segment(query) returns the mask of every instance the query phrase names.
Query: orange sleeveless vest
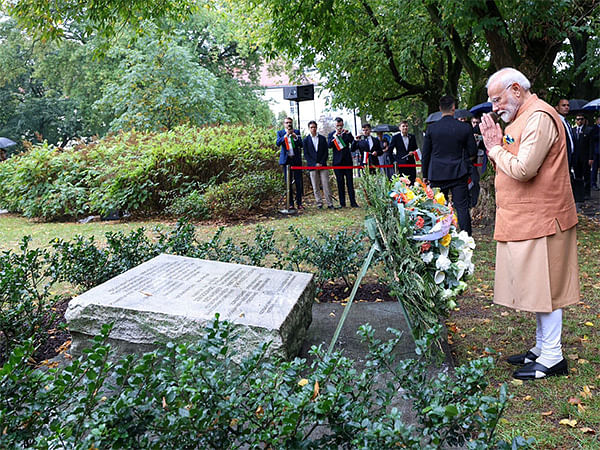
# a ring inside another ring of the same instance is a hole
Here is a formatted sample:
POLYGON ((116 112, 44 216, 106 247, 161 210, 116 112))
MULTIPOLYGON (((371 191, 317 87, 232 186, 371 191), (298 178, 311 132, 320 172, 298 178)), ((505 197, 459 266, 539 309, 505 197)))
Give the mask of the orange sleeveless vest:
POLYGON ((536 176, 526 182, 514 180, 498 168, 495 179, 496 197, 496 219, 494 237, 497 241, 520 241, 553 235, 555 231, 555 220, 557 220, 561 230, 566 230, 576 225, 578 221, 570 181, 566 151, 565 130, 558 113, 548 104, 532 94, 520 108, 513 122, 509 124, 505 130, 505 135, 513 138, 515 142, 503 144, 503 148, 517 156, 522 133, 530 116, 535 112, 542 111, 551 116, 560 136, 549 151, 536 176))

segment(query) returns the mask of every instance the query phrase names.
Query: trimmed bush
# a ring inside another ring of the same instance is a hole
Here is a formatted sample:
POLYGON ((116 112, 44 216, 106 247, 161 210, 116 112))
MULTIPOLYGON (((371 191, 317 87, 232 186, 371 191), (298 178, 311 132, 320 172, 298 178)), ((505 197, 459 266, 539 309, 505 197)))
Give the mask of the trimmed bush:
POLYGON ((284 190, 283 183, 283 176, 279 173, 270 171, 259 173, 249 173, 221 184, 209 187, 203 197, 206 204, 215 216, 224 217, 240 217, 252 211, 264 202, 271 201, 278 198, 284 190))
MULTIPOLYGON (((206 187, 236 180, 248 174, 259 173, 268 181, 269 177, 263 174, 278 171, 273 130, 249 125, 223 125, 225 126, 200 128, 182 127, 163 133, 141 133, 132 131, 107 137, 94 144, 63 150, 43 144, 0 164, 0 206, 27 216, 53 220, 90 214, 105 214, 115 211, 127 211, 134 214, 152 214, 161 212, 176 199, 197 190, 203 193, 206 187)), ((240 200, 234 199, 229 203, 240 204, 240 200)), ((227 192, 236 193, 224 187, 227 192)), ((248 211, 241 206, 237 209, 248 211)))

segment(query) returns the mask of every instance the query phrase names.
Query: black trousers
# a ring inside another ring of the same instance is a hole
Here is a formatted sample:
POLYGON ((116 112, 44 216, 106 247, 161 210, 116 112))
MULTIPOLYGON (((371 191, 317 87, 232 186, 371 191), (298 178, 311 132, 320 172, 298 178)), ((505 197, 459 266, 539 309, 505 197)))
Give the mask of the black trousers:
POLYGON ((348 197, 350 201, 350 206, 357 206, 355 197, 355 193, 353 183, 353 169, 334 169, 334 173, 336 178, 337 185, 339 198, 339 202, 342 207, 346 207, 346 201, 345 197, 346 191, 346 186, 348 191, 348 197))
MULTIPOLYGON (((293 190, 290 193, 290 204, 287 206, 293 208, 294 206, 294 201, 292 197, 292 193, 295 185, 295 190, 296 206, 302 206, 303 185, 302 170, 290 170, 291 174, 291 178, 293 182, 289 189, 293 190)), ((286 186, 286 190, 288 185, 287 178, 287 166, 283 165, 282 166, 286 186)))
POLYGON ((449 199, 451 193, 451 200, 458 219, 458 223, 461 230, 466 231, 470 236, 472 233, 472 229, 470 213, 470 198, 468 186, 468 181, 469 175, 456 180, 431 181, 431 185, 440 188, 446 198, 449 199))

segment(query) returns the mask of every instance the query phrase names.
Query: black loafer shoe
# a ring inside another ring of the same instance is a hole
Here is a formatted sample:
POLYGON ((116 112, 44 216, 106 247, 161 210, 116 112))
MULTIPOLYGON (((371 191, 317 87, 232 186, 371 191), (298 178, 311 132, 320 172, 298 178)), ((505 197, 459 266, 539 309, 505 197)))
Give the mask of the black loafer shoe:
POLYGON ((534 352, 528 351, 525 353, 509 356, 506 361, 510 364, 515 365, 521 365, 526 364, 532 362, 536 360, 538 356, 533 353, 534 352))
POLYGON ((524 380, 531 380, 553 376, 568 375, 568 368, 567 361, 563 358, 560 362, 549 368, 541 364, 534 361, 525 365, 513 373, 513 378, 524 380), (540 376, 536 377, 537 372, 541 374, 540 376))

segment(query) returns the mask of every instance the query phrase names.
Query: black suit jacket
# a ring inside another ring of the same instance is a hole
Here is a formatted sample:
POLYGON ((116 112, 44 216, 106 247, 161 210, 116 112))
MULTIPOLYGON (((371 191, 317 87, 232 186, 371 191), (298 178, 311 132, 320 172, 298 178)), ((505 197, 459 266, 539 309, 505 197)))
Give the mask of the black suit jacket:
MULTIPOLYGON (((401 133, 398 133, 393 136, 388 148, 388 154, 392 164, 394 161, 398 164, 415 164, 416 162, 412 155, 409 156, 409 153, 418 149, 415 136, 409 133, 408 136, 408 148, 405 147, 403 138, 401 133), (396 153, 394 156, 394 148, 396 153)), ((401 167, 397 169, 400 174, 404 174, 408 176, 410 180, 414 182, 416 175, 416 167, 401 167)))
POLYGON ((395 161, 399 164, 416 164, 413 155, 407 157, 408 153, 414 151, 418 149, 415 136, 409 133, 408 136, 408 148, 405 147, 403 138, 401 133, 398 133, 393 136, 391 141, 389 145, 388 151, 390 155, 390 159, 394 160, 393 154, 393 150, 396 149, 395 161))
POLYGON ((440 120, 430 125, 427 129, 422 150, 422 165, 423 177, 431 181, 445 181, 456 180, 466 176, 470 173, 470 165, 466 161, 477 154, 477 148, 471 125, 457 120, 450 116, 443 116, 440 120))
POLYGON ((573 157, 574 161, 574 165, 579 164, 583 165, 588 164, 588 161, 592 159, 592 142, 590 134, 592 130, 587 127, 582 127, 582 132, 577 135, 577 127, 572 127, 572 134, 574 146, 573 157))
POLYGON ((371 136, 373 141, 373 145, 371 149, 369 147, 368 140, 355 140, 352 145, 352 151, 360 151, 360 158, 361 164, 364 160, 364 154, 365 152, 369 153, 369 165, 378 165, 379 163, 378 156, 383 155, 383 150, 380 142, 377 137, 371 136), (370 154, 375 151, 376 155, 370 154))
POLYGON ((333 166, 352 166, 353 161, 352 160, 351 149, 354 139, 351 133, 345 133, 341 135, 342 139, 345 143, 345 147, 341 150, 337 150, 333 141, 336 131, 332 131, 328 136, 328 146, 333 149, 333 166))
POLYGON ((303 140, 304 157, 308 166, 314 166, 318 163, 324 166, 327 165, 328 155, 328 144, 326 138, 318 133, 318 148, 315 150, 312 138, 310 134, 303 140))

